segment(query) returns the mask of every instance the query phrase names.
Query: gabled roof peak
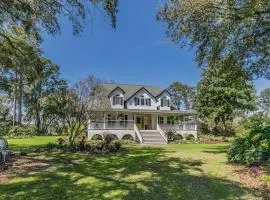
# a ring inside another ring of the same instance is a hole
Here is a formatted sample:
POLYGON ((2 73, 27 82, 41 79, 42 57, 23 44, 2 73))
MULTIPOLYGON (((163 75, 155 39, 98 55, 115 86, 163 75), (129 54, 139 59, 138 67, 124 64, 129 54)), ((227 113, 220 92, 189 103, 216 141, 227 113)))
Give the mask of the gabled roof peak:
POLYGON ((114 90, 118 87, 122 89, 125 93, 125 100, 129 99, 132 96, 139 90, 143 88, 145 88, 151 95, 155 97, 161 93, 164 90, 159 87, 151 86, 140 85, 126 84, 110 83, 106 83, 108 84, 103 84, 105 89, 107 90, 108 95, 114 90))

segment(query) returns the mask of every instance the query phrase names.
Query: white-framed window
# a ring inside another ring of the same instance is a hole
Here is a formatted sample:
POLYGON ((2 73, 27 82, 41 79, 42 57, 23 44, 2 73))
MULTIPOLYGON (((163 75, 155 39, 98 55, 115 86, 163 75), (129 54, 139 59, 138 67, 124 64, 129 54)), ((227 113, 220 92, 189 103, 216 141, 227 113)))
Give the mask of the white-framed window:
POLYGON ((170 100, 165 97, 163 98, 161 98, 161 107, 170 107, 170 100))
POLYGON ((143 105, 141 106, 145 105, 145 100, 144 96, 141 96, 140 99, 140 105, 143 105))
POLYGON ((122 97, 118 94, 114 96, 113 97, 113 105, 123 105, 123 97, 122 97))
POLYGON ((151 99, 150 98, 146 98, 143 96, 139 97, 136 97, 134 98, 135 106, 139 105, 144 106, 151 106, 151 99))
POLYGON ((149 98, 146 99, 146 104, 147 106, 151 106, 151 99, 149 98))
POLYGON ((158 118, 158 122, 159 124, 163 124, 164 122, 164 117, 160 116, 158 118))
POLYGON ((134 98, 135 104, 135 106, 140 105, 140 99, 136 97, 134 98))

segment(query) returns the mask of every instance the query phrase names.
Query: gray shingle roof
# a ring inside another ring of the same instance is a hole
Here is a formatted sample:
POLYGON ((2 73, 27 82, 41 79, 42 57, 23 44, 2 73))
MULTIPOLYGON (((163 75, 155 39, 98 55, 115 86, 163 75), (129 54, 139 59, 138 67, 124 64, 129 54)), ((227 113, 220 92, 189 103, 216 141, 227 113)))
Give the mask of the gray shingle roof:
POLYGON ((116 87, 120 87, 121 89, 125 91, 124 100, 126 100, 130 98, 133 95, 140 89, 143 87, 154 96, 156 97, 158 95, 164 90, 159 87, 150 86, 140 85, 122 84, 112 83, 114 84, 103 84, 104 88, 108 94, 109 95, 116 87))

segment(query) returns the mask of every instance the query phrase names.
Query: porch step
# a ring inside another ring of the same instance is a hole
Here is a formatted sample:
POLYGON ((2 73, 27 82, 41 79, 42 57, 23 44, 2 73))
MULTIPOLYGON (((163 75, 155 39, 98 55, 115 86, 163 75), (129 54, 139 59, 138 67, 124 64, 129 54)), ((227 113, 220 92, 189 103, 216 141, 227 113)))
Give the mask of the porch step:
POLYGON ((142 134, 143 144, 148 144, 153 145, 151 144, 155 145, 153 144, 160 145, 167 144, 167 143, 164 139, 159 132, 160 131, 154 130, 140 130, 141 136, 142 134))

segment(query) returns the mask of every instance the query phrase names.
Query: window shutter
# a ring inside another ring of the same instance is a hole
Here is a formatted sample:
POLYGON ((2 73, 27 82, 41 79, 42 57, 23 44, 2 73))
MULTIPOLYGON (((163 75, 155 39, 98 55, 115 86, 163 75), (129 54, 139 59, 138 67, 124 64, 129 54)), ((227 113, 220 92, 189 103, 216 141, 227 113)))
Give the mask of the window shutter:
POLYGON ((135 103, 135 106, 139 105, 138 104, 137 100, 139 99, 135 97, 134 99, 135 103))
POLYGON ((151 99, 148 99, 148 105, 151 106, 151 99))
POLYGON ((113 105, 117 104, 116 103, 116 98, 117 97, 113 96, 113 105))
POLYGON ((163 99, 161 99, 161 107, 163 107, 163 99))
POLYGON ((123 97, 120 97, 120 102, 122 106, 123 104, 123 97))

